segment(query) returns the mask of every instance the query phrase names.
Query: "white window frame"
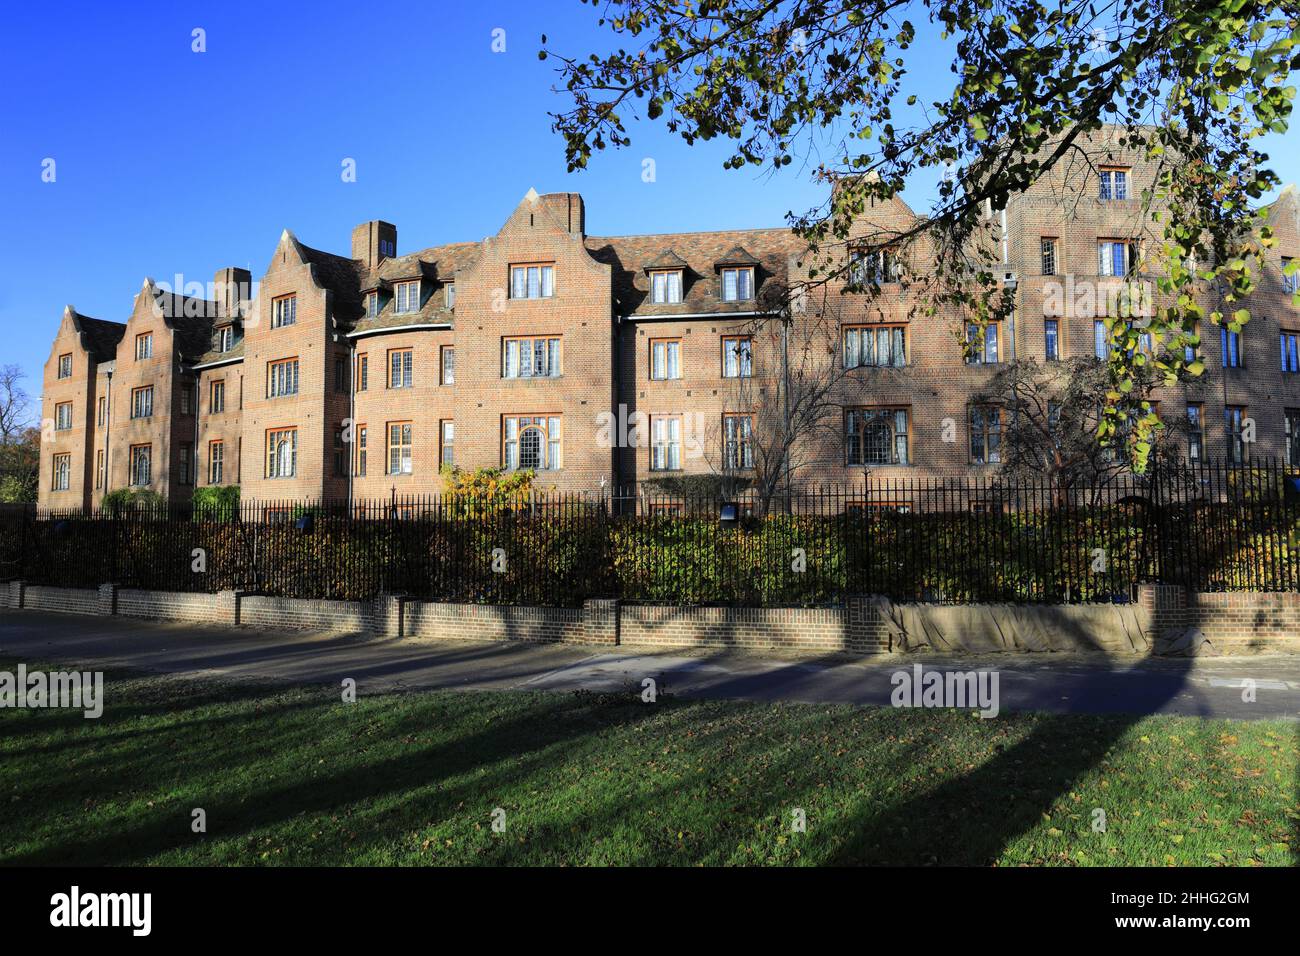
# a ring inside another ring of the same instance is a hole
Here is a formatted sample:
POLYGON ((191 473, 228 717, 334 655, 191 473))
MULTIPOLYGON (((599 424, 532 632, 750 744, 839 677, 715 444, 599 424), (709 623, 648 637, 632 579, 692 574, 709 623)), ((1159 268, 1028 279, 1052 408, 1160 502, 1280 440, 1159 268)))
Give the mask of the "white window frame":
POLYGON ((295 396, 299 391, 299 363, 297 358, 277 360, 268 363, 267 374, 267 399, 295 396))
POLYGON ((388 368, 386 378, 388 389, 413 388, 413 347, 403 349, 393 349, 388 352, 388 368))
POLYGON ((879 367, 905 367, 908 363, 908 330, 906 325, 897 323, 877 325, 853 325, 844 327, 842 336, 844 365, 845 369, 879 367))
POLYGON ((748 301, 754 299, 754 268, 749 265, 739 267, 725 267, 720 270, 720 299, 725 302, 735 302, 748 301))
POLYGON ((554 471, 562 468, 562 443, 563 431, 562 416, 545 414, 504 416, 502 420, 502 465, 507 470, 523 470, 554 471), (522 464, 525 432, 538 431, 538 444, 539 464, 535 467, 522 464))
POLYGON ((650 380, 655 381, 679 380, 682 376, 681 363, 681 339, 677 338, 650 339, 650 380))
POLYGON ((753 374, 753 336, 740 334, 742 335, 725 335, 721 336, 722 358, 722 370, 724 378, 750 378, 753 374), (743 348, 737 347, 739 343, 745 343, 743 348))
POLYGON ((678 415, 659 415, 651 417, 650 471, 681 471, 682 439, 682 417, 678 415))
POLYGON ((982 365, 999 364, 1002 360, 1002 349, 1001 322, 991 321, 984 326, 982 333, 978 323, 967 323, 966 330, 967 343, 972 343, 979 336, 975 349, 969 351, 966 357, 966 365, 982 365))
POLYGON ((387 475, 392 476, 413 474, 413 421, 387 422, 386 429, 387 475), (395 429, 397 437, 394 441, 395 429))
POLYGON ((682 302, 682 270, 654 270, 650 271, 651 300, 652 304, 676 304, 682 302))
POLYGON ((502 341, 502 379, 516 379, 559 378, 562 374, 562 353, 561 336, 553 335, 503 336, 502 341), (541 371, 537 370, 539 359, 541 363, 541 371))
POLYGON ((450 419, 440 420, 440 443, 439 458, 441 466, 454 466, 455 426, 454 420, 450 419))
POLYGON ((132 390, 131 397, 131 420, 151 418, 153 414, 153 386, 143 386, 132 390))
POLYGON ((1131 169, 1127 167, 1104 167, 1099 172, 1099 183, 1098 198, 1102 201, 1122 201, 1129 198, 1129 182, 1131 169))
POLYGON ((71 453, 61 453, 53 456, 52 473, 52 491, 66 491, 70 489, 71 460, 71 453))
POLYGON ((129 484, 133 487, 146 487, 152 482, 152 444, 130 446, 129 452, 129 484))
POLYGON ((516 263, 510 266, 510 299, 537 299, 554 297, 554 263, 542 263, 516 263))
POLYGON ((888 466, 905 466, 911 463, 910 427, 911 423, 911 408, 906 406, 865 406, 845 410, 844 422, 845 464, 851 467, 888 466), (867 429, 878 425, 888 429, 885 457, 868 455, 867 429))
POLYGON ((220 485, 224 477, 224 440, 214 440, 209 442, 208 479, 208 485, 220 485))
POLYGON ((411 280, 394 284, 394 310, 396 314, 413 314, 419 312, 421 295, 420 290, 420 280, 411 280))
POLYGON ((272 300, 272 328, 276 329, 296 324, 296 293, 278 297, 272 300))
POLYGON ((268 479, 284 479, 296 477, 296 460, 297 428, 280 428, 267 431, 267 445, 265 459, 265 466, 268 479))

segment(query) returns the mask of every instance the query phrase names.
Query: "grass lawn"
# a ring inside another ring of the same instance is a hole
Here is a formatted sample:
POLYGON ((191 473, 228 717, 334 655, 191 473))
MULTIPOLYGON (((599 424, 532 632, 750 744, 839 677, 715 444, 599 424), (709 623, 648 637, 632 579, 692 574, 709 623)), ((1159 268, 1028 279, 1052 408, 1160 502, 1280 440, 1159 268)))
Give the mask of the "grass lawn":
POLYGON ((345 705, 337 687, 281 688, 109 673, 104 717, 90 721, 71 711, 0 711, 0 862, 11 864, 645 864, 1173 864, 1288 865, 1296 862, 1298 729, 1294 724, 1154 717, 1010 715, 987 721, 959 712, 855 709, 839 706, 667 700, 645 705, 635 695, 439 692, 373 695, 345 705), (207 834, 191 832, 192 809, 206 810, 207 834), (1106 832, 1091 829, 1094 807, 1106 811, 1106 832), (494 809, 504 809, 504 833, 491 827, 494 809), (806 832, 793 832, 794 812, 806 815, 806 832))

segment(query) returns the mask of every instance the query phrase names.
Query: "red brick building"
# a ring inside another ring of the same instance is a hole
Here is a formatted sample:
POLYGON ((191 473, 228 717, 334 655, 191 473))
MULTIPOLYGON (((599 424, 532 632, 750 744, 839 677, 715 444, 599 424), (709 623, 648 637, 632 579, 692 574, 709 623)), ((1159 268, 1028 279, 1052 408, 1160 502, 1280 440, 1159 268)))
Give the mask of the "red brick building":
MULTIPOLYGON (((781 344, 776 312, 789 289, 809 280, 812 258, 788 228, 610 237, 587 235, 582 197, 529 191, 494 237, 399 254, 396 226, 376 220, 355 227, 348 256, 316 250, 284 231, 255 293, 244 270, 222 269, 203 296, 174 294, 146 281, 125 324, 91 319, 68 307, 57 332, 46 371, 40 497, 43 507, 84 507, 117 488, 149 488, 171 499, 187 499, 196 485, 241 485, 245 499, 369 498, 440 492, 439 466, 535 468, 539 487, 591 491, 668 474, 747 470, 754 453, 755 404, 772 400, 781 344)), ((1016 298, 1013 316, 984 334, 973 358, 961 348, 962 315, 918 316, 914 294, 894 271, 924 272, 923 253, 860 264, 878 270, 880 295, 847 294, 833 283, 796 302, 792 324, 822 330, 844 369, 834 395, 844 426, 806 440, 799 481, 858 481, 866 468, 876 477, 987 474, 996 467, 997 416, 971 403, 1000 365, 1025 356, 1047 361, 1103 351, 1105 308, 1080 308, 1071 296, 1084 287, 1099 295, 1121 281, 1148 238, 1138 198, 1151 171, 1099 134, 1104 163, 1054 175, 988 216, 991 267, 1016 298)), ((1290 186, 1268 211, 1277 241, 1241 335, 1205 335, 1198 349, 1207 371, 1195 382, 1159 393, 1161 415, 1194 416, 1201 423, 1196 454, 1211 459, 1237 452, 1242 421, 1254 422, 1256 443, 1245 454, 1300 461, 1300 311, 1293 306, 1283 260, 1300 255, 1300 199, 1290 186)), ((914 220, 913 211, 898 200, 867 211, 853 233, 858 240, 891 234, 914 220)))

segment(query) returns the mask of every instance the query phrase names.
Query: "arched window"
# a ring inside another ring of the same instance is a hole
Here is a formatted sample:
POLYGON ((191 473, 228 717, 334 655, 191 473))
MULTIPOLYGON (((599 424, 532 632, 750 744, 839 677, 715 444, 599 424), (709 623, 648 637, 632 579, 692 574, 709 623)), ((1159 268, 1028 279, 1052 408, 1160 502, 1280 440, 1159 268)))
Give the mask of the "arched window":
POLYGON ((554 470, 561 467, 561 418, 557 416, 509 416, 503 419, 502 452, 502 462, 506 469, 554 470))
POLYGON ((863 431, 863 444, 866 463, 889 463, 892 458, 892 447, 893 431, 890 422, 880 417, 876 417, 866 420, 863 431))
POLYGON ((531 426, 526 428, 521 432, 520 441, 519 468, 528 469, 540 469, 544 467, 543 458, 543 436, 541 427, 531 426))
POLYGON ((904 408, 859 408, 849 410, 846 414, 846 463, 850 465, 906 465, 910 461, 909 442, 908 410, 904 408))

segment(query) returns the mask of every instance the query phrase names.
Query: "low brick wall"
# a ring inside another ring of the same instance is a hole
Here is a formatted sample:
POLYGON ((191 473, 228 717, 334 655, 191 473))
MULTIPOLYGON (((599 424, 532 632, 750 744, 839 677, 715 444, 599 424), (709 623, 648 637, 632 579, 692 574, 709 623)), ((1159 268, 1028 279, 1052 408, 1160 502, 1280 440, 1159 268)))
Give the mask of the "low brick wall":
POLYGON ((1063 606, 1007 605, 953 606, 893 603, 878 597, 854 596, 841 608, 740 608, 623 604, 613 599, 589 600, 581 609, 435 603, 386 594, 371 603, 280 598, 227 591, 219 594, 133 590, 106 583, 97 589, 58 588, 0 581, 0 607, 257 627, 362 632, 392 637, 574 643, 634 647, 739 649, 814 653, 1097 651, 1119 655, 1287 652, 1300 653, 1300 593, 1190 593, 1170 585, 1141 585, 1136 604, 1063 606))
POLYGON ((1289 592, 1187 592, 1177 587, 1158 585, 1143 593, 1142 598, 1152 615, 1157 654, 1197 654, 1209 651, 1225 654, 1242 654, 1268 652, 1300 652, 1300 594, 1289 592))
POLYGON ((192 592, 173 592, 121 589, 116 592, 117 614, 150 619, 187 621, 216 624, 235 624, 233 591, 216 594, 192 592))
POLYGON ((806 651, 816 653, 879 653, 890 649, 876 618, 861 607, 839 608, 774 608, 684 607, 657 605, 625 605, 620 608, 619 639, 621 644, 631 646, 725 648, 777 651, 806 651))
POLYGON ((253 595, 239 595, 237 623, 244 626, 271 628, 364 631, 373 631, 376 617, 373 603, 299 599, 253 595))
POLYGON ((80 589, 25 585, 22 589, 22 608, 85 614, 100 614, 100 593, 98 589, 80 589))
POLYGON ((450 639, 585 643, 587 637, 583 609, 454 604, 408 600, 403 602, 403 636, 409 637, 444 640, 450 639))

